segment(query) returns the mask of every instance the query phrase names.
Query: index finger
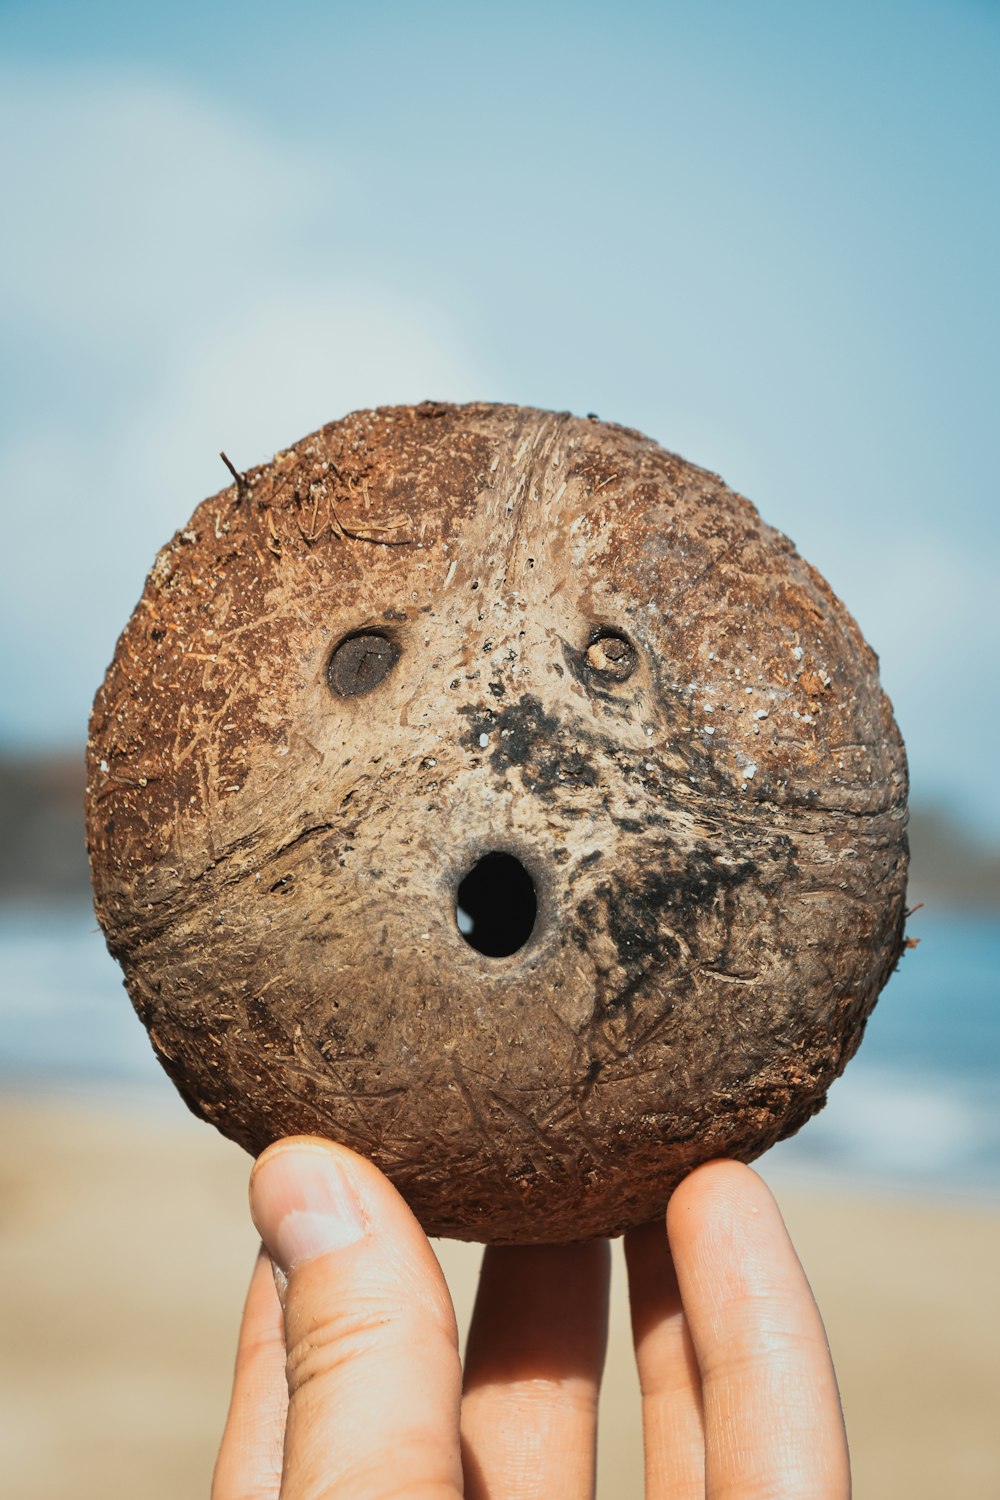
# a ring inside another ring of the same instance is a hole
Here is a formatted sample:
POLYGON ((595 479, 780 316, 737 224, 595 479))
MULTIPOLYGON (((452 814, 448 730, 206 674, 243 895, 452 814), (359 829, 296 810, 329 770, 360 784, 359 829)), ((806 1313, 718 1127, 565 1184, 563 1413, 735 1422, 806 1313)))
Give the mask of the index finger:
POLYGON ((240 1329, 231 1400, 212 1483, 211 1500, 276 1500, 279 1495, 287 1398, 283 1325, 270 1261, 263 1247, 258 1255, 248 1291, 240 1329))
POLYGON ((759 1176, 741 1163, 720 1160, 699 1168, 677 1188, 668 1207, 667 1228, 685 1312, 701 1374, 705 1413, 706 1493, 710 1500, 747 1495, 780 1495, 786 1500, 846 1500, 850 1494, 849 1459, 837 1384, 821 1317, 774 1200, 759 1176))

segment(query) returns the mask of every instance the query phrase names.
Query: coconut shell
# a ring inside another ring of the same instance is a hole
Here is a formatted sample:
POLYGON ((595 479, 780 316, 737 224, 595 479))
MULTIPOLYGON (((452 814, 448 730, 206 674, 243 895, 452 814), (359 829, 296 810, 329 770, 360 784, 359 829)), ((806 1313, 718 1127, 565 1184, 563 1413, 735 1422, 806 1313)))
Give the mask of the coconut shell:
POLYGON ((871 652, 850 615, 815 570, 722 481, 622 426, 511 406, 430 404, 358 412, 315 433, 205 501, 157 558, 94 704, 89 743, 88 837, 97 914, 158 1057, 191 1108, 254 1154, 286 1133, 321 1133, 368 1155, 396 1182, 429 1233, 494 1242, 558 1242, 616 1233, 657 1216, 682 1175, 715 1155, 751 1159, 814 1115, 861 1039, 866 1019, 903 949, 907 779, 904 749, 871 652), (505 956, 471 945, 457 893, 478 865, 480 929, 520 925, 505 956))

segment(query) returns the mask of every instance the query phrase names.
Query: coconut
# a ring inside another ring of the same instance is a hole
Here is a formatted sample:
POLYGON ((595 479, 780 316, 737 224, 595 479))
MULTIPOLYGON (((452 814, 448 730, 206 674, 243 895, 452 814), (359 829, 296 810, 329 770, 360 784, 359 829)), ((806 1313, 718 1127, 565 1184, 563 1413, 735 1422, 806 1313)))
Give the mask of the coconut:
POLYGON ((158 1057, 191 1108, 253 1154, 287 1133, 320 1133, 366 1154, 396 1183, 429 1233, 494 1242, 559 1242, 617 1233, 657 1216, 682 1175, 711 1156, 751 1159, 812 1117, 860 1042, 867 1017, 903 950, 907 781, 904 749, 871 652, 846 609, 794 546, 717 478, 623 426, 511 406, 430 404, 358 412, 315 433, 204 502, 158 556, 94 704, 89 743, 88 838, 98 918, 158 1057))

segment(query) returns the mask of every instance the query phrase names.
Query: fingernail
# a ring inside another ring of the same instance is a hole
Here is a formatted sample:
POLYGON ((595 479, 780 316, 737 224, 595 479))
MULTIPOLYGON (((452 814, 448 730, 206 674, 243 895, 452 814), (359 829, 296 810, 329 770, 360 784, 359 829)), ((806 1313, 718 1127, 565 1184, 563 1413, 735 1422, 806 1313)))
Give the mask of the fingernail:
POLYGON ((273 1263, 286 1275, 299 1264, 356 1242, 367 1232, 360 1200, 331 1152, 319 1147, 287 1146, 262 1156, 250 1178, 250 1204, 252 1217, 273 1263))

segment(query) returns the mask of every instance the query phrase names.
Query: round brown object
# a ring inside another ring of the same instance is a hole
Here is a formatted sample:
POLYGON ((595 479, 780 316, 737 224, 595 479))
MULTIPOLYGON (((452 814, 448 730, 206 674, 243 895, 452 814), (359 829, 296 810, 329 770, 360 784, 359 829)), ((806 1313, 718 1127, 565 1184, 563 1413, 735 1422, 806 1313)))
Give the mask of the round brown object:
POLYGON ((560 1241, 615 1233, 658 1215, 680 1176, 712 1155, 752 1158, 810 1118, 860 1042, 866 1019, 903 949, 907 786, 904 750, 869 647, 821 577, 720 480, 621 426, 509 406, 431 404, 356 413, 319 431, 205 502, 158 556, 94 705, 89 750, 88 833, 98 916, 159 1057, 191 1108, 254 1153, 285 1133, 320 1132, 369 1155, 399 1186, 430 1233, 497 1242, 560 1241))

